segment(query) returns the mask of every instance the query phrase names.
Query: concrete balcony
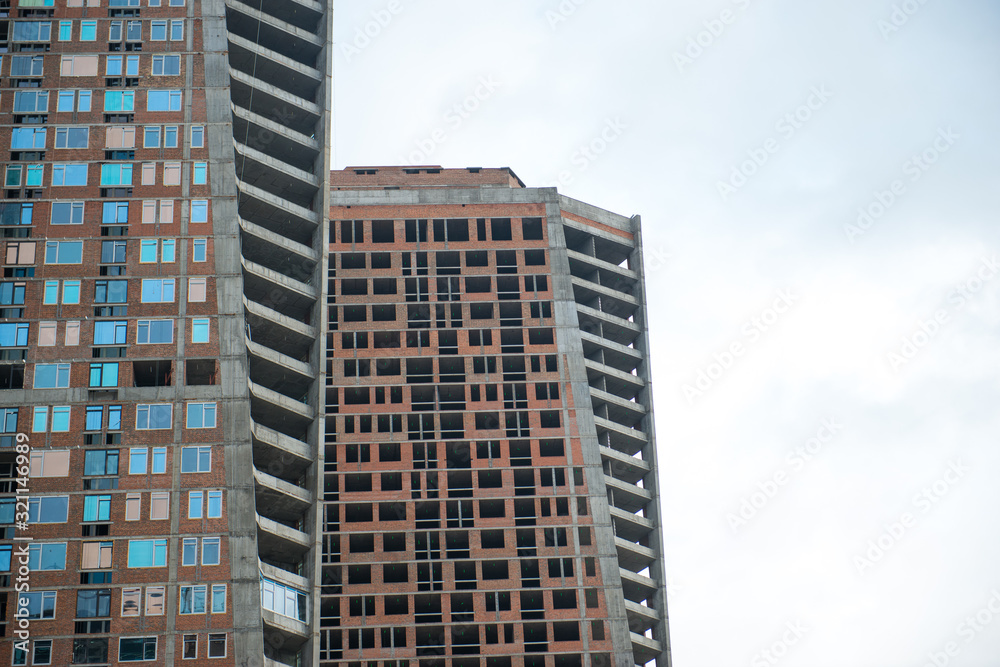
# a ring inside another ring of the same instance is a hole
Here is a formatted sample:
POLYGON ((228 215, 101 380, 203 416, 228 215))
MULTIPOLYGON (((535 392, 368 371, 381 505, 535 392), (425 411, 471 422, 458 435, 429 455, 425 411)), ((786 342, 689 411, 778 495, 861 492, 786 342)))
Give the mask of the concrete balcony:
POLYGON ((265 11, 279 20, 292 24, 309 32, 319 34, 322 28, 321 21, 323 17, 324 9, 323 5, 315 0, 272 0, 262 5, 255 4, 252 0, 239 0, 252 8, 263 7, 265 11))
POLYGON ((627 374, 631 374, 635 370, 643 366, 644 358, 642 352, 632 347, 611 341, 589 332, 581 332, 583 341, 584 353, 586 358, 617 369, 627 374))
POLYGON ((657 658, 662 654, 663 650, 662 644, 658 641, 646 637, 634 632, 630 632, 633 648, 633 655, 637 665, 643 665, 648 662, 657 658))
POLYGON ((233 133, 235 138, 245 144, 279 158, 283 161, 306 171, 314 171, 317 163, 322 155, 322 147, 317 139, 294 130, 284 125, 277 119, 251 112, 231 103, 233 114, 233 133))
MULTIPOLYGON (((325 45, 324 39, 312 32, 270 14, 259 11, 256 7, 234 0, 226 0, 226 22, 229 32, 282 54, 309 67, 316 67, 325 45)), ((269 0, 269 4, 281 5, 283 0, 269 0)))
POLYGON ((235 145, 235 168, 242 182, 253 185, 295 204, 307 208, 311 207, 321 186, 320 179, 315 175, 286 163, 266 152, 249 147, 237 141, 235 145))
POLYGON ((250 339, 272 349, 280 350, 288 356, 302 360, 308 359, 318 333, 317 328, 287 316, 263 304, 257 302, 244 295, 244 304, 250 339))
POLYGON ((246 340, 247 346, 250 357, 250 379, 257 383, 290 396, 302 395, 308 392, 315 378, 315 372, 310 364, 292 358, 268 347, 246 340))
POLYGON ((652 521, 636 514, 628 512, 616 507, 609 507, 615 534, 629 541, 636 542, 645 538, 655 531, 656 528, 652 521))
POLYGON ((258 384, 248 379, 247 383, 251 393, 251 415, 255 421, 284 433, 306 433, 316 416, 316 409, 301 400, 297 400, 258 384))
POLYGON ((647 414, 647 407, 634 401, 630 401, 605 391, 591 387, 590 392, 595 413, 603 406, 606 410, 606 414, 601 415, 613 421, 627 426, 633 424, 640 423, 647 414))
POLYGON ((230 67, 231 89, 231 102, 253 113, 279 119, 295 131, 311 135, 316 133, 323 113, 322 107, 311 101, 291 94, 271 84, 230 67))
POLYGON ((649 577, 629 571, 621 568, 620 573, 625 599, 638 603, 650 600, 655 600, 664 587, 659 584, 649 577))
POLYGON ((600 362, 587 359, 585 363, 587 370, 588 380, 591 386, 607 391, 626 400, 630 400, 639 397, 646 387, 646 382, 636 375, 624 372, 600 362))
POLYGON ((614 449, 625 453, 631 456, 637 453, 650 443, 645 432, 637 428, 630 428, 605 418, 595 416, 595 423, 597 427, 598 438, 601 443, 614 449))
POLYGON ((611 448, 601 445, 600 450, 606 470, 610 469, 612 477, 634 484, 645 478, 651 471, 651 466, 645 461, 639 458, 627 455, 611 448))
POLYGON ((650 492, 644 489, 609 476, 605 475, 605 484, 608 490, 610 502, 614 506, 634 514, 648 505, 653 500, 650 492))
POLYGON ((616 536, 615 540, 618 557, 619 565, 624 568, 634 572, 640 572, 644 570, 657 560, 657 555, 653 550, 635 543, 616 536))
POLYGON ((258 534, 258 551, 261 557, 270 561, 286 563, 294 565, 301 563, 305 555, 312 548, 312 540, 308 534, 257 514, 256 521, 259 529, 258 534))
POLYGON ((266 578, 270 579, 286 586, 297 589, 301 591, 307 591, 311 589, 311 583, 307 578, 258 560, 261 574, 266 578))
POLYGON ((307 513, 313 503, 313 495, 310 491, 263 472, 254 468, 256 506, 259 514, 276 521, 285 523, 298 521, 307 513))
POLYGON ((308 322, 318 297, 318 289, 243 258, 241 262, 244 269, 244 293, 246 297, 301 322, 308 322))
POLYGON ((635 603, 627 599, 625 603, 629 626, 632 631, 639 631, 644 632, 655 627, 663 621, 659 613, 656 609, 635 603))
POLYGON ((249 221, 304 245, 312 247, 314 234, 320 223, 320 216, 310 209, 298 205, 239 179, 237 173, 237 184, 240 191, 239 214, 242 219, 249 221))
POLYGON ((278 87, 295 96, 314 101, 322 85, 322 73, 318 70, 242 37, 232 33, 228 36, 229 42, 229 65, 249 75, 273 82, 278 87))
POLYGON ((638 325, 623 318, 577 303, 577 312, 580 325, 584 332, 598 335, 606 340, 626 346, 638 339, 641 333, 638 325))
POLYGON ((572 280, 574 295, 577 303, 599 308, 603 312, 612 313, 620 317, 633 316, 640 308, 640 304, 636 298, 629 294, 573 276, 572 280))
POLYGON ((567 250, 571 274, 586 279, 591 279, 587 276, 598 274, 601 284, 611 285, 618 281, 638 281, 638 274, 633 270, 623 267, 584 253, 573 250, 567 250))
POLYGON ((255 263, 287 276, 292 279, 307 284, 313 281, 319 261, 318 253, 307 246, 303 245, 253 223, 240 219, 242 257, 255 263))
POLYGON ((292 482, 301 478, 308 470, 313 462, 312 452, 308 444, 260 424, 251 421, 251 429, 254 463, 255 467, 273 476, 292 482))
POLYGON ((283 650, 290 650, 295 651, 311 638, 311 632, 308 624, 298 620, 278 614, 272 611, 261 608, 265 634, 272 643, 280 644, 283 650))

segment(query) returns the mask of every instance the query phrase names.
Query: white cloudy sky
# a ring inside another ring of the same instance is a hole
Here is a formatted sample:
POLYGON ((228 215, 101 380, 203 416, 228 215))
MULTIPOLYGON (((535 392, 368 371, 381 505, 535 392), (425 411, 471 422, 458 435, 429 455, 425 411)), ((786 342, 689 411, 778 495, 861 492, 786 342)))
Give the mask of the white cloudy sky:
POLYGON ((984 608, 1000 587, 998 361, 1000 227, 997 223, 1000 132, 1000 8, 989 0, 900 0, 893 25, 894 0, 842 0, 825 4, 787 0, 562 1, 359 0, 336 3, 336 165, 427 164, 511 167, 530 187, 560 183, 562 193, 614 211, 643 216, 654 357, 656 413, 661 462, 674 667, 786 665, 812 667, 996 667, 1000 662, 1000 618, 984 608), (840 426, 808 462, 791 454, 818 434, 826 419, 840 426), (387 22, 367 44, 356 31, 390 8, 387 22), (890 548, 874 563, 859 561, 878 538, 890 548), (712 366, 734 342, 743 350, 725 369, 712 366), (760 506, 738 526, 730 518, 751 498, 760 506), (783 292, 793 303, 775 318, 768 310, 783 292), (805 629, 794 644, 782 645, 789 622, 805 629), (479 107, 464 118, 449 110, 463 103, 479 107), (938 482, 933 504, 917 495, 938 482), (777 478, 770 498, 752 496, 777 478), (754 317, 772 323, 753 335, 754 317), (699 372, 712 373, 695 397, 699 372), (773 647, 782 658, 770 661, 761 652, 773 647), (876 215, 857 224, 861 207, 876 215))

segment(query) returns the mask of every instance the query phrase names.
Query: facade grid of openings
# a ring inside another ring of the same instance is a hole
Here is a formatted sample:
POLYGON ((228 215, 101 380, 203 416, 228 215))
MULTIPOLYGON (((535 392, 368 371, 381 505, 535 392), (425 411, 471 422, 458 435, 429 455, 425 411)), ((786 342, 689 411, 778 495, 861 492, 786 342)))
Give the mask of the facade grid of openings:
POLYGON ((321 295, 328 206, 331 48, 329 3, 300 0, 0 0, 0 143, 5 148, 0 219, 4 249, 0 307, 0 664, 313 665, 316 500, 322 348, 316 325, 326 316, 321 295), (14 592, 25 543, 30 592, 14 592), (20 523, 18 500, 26 501, 27 527, 20 523), (26 622, 31 637, 15 645, 26 622))
POLYGON ((669 663, 642 281, 640 223, 558 195, 554 189, 528 189, 508 169, 379 168, 351 168, 332 174, 326 326, 325 417, 319 665, 328 666, 572 667, 669 663))

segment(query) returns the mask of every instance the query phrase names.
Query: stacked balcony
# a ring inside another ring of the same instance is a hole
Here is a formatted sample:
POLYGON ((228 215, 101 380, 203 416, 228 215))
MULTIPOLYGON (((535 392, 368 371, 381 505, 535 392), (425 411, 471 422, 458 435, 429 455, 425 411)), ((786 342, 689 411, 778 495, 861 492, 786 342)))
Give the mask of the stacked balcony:
MULTIPOLYGON (((327 94, 329 4, 305 0, 270 0, 266 2, 225 0, 233 134, 241 248, 246 341, 259 559, 262 579, 306 594, 305 608, 309 608, 314 555, 318 378, 317 356, 318 322, 322 322, 321 276, 329 165, 328 153, 329 119, 327 94)), ((262 609, 267 665, 312 665, 311 615, 290 614, 262 609)))
POLYGON ((667 666, 665 586, 659 529, 656 471, 642 285, 639 243, 563 217, 563 226, 589 385, 603 467, 635 663, 641 666, 653 660, 667 666))

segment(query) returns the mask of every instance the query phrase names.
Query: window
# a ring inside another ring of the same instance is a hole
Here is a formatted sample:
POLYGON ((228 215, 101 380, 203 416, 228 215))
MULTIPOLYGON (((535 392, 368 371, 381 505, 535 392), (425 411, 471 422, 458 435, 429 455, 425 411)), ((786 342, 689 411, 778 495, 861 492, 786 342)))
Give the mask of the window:
POLYGON ((178 126, 164 126, 164 148, 176 148, 178 144, 178 126))
POLYGON ((95 283, 95 303, 126 303, 127 299, 127 280, 97 280, 95 283))
POLYGON ((51 22, 47 21, 32 22, 26 21, 14 21, 14 27, 12 41, 16 42, 37 41, 50 41, 51 35, 51 22))
POLYGON ((152 451, 152 474, 162 474, 166 472, 166 447, 154 447, 152 451))
POLYGON ((88 76, 97 76, 99 67, 99 57, 96 55, 62 55, 60 65, 60 72, 61 76, 73 77, 88 76))
POLYGON ((213 584, 211 590, 211 613, 225 613, 227 606, 226 602, 227 592, 227 584, 213 584))
POLYGON ((111 495, 97 495, 95 496, 86 496, 84 499, 84 508, 83 521, 87 522, 98 521, 110 521, 110 513, 111 495))
POLYGON ((45 264, 78 264, 82 263, 82 241, 47 241, 45 252, 45 264))
POLYGON ((118 91, 106 90, 104 94, 104 112, 134 112, 134 101, 135 91, 118 91))
POLYGON ((181 473, 202 473, 211 471, 211 446, 187 446, 182 448, 181 473))
POLYGON ((106 143, 105 147, 109 149, 135 149, 135 140, 136 128, 131 126, 112 126, 107 128, 106 133, 106 143))
POLYGON ((103 363, 92 363, 90 366, 89 387, 118 387, 118 381, 119 370, 117 362, 105 362, 103 363))
POLYGON ((29 499, 29 523, 66 523, 68 516, 68 496, 43 496, 41 497, 34 497, 29 499))
POLYGON ((128 186, 132 185, 132 180, 133 164, 128 164, 114 163, 101 165, 101 177, 100 184, 103 186, 128 186))
POLYGON ((141 430, 159 430, 171 428, 172 416, 172 404, 138 404, 136 410, 136 429, 141 430))
POLYGON ((150 498, 150 520, 162 520, 169 519, 169 492, 153 492, 150 498))
POLYGON ((144 540, 130 540, 128 548, 127 567, 131 568, 166 567, 167 553, 167 539, 146 539, 144 540))
POLYGON ((164 164, 164 169, 163 184, 166 186, 176 186, 180 185, 181 173, 181 164, 178 162, 168 162, 164 164))
POLYGON ((191 127, 191 148, 200 148, 204 146, 204 126, 196 125, 191 127))
POLYGON ((113 542, 109 541, 101 542, 85 542, 82 546, 81 569, 106 569, 112 567, 112 562, 113 542))
POLYGON ((62 202, 52 202, 50 223, 54 225, 75 224, 82 224, 84 215, 84 202, 80 201, 60 201, 62 202))
POLYGON ((123 240, 117 240, 115 241, 102 241, 101 263, 124 263, 126 259, 127 242, 123 240))
POLYGON ((52 186, 83 186, 87 185, 88 175, 88 165, 84 163, 54 163, 52 173, 52 186))
POLYGON ((226 657, 227 653, 227 635, 224 633, 209 633, 208 638, 209 642, 208 653, 208 658, 213 658, 226 657))
POLYGON ((182 659, 193 659, 197 658, 197 650, 198 636, 195 634, 185 634, 183 637, 182 659))
POLYGON ((160 126, 146 126, 144 129, 144 137, 143 148, 159 148, 160 144, 161 130, 160 126))
MULTIPOLYGON (((60 149, 67 148, 65 149, 87 148, 89 141, 89 128, 85 127, 60 127, 56 129, 55 148, 60 149)), ((82 201, 80 203, 82 208, 82 201)))
POLYGON ((153 55, 152 74, 155 76, 161 75, 168 76, 175 76, 180 74, 180 55, 153 55))
POLYGON ((59 41, 72 41, 72 21, 60 21, 58 27, 58 37, 59 41))
POLYGON ((192 343, 205 343, 209 342, 209 319, 205 318, 197 318, 192 320, 192 343))
MULTIPOLYGON (((207 181, 207 163, 199 162, 195 162, 193 165, 193 184, 205 184, 207 181)), ((44 135, 43 140, 44 142, 44 135)))
POLYGON ((182 94, 181 90, 151 90, 147 91, 147 111, 179 111, 181 108, 182 94))
POLYGON ((92 20, 81 21, 80 40, 83 41, 96 41, 96 36, 97 22, 92 20))
MULTIPOLYGON (((16 114, 26 114, 45 113, 48 109, 48 91, 15 91, 14 95, 13 112, 16 114)), ((69 110, 72 111, 72 103, 69 110)))
MULTIPOLYGON (((31 264, 35 263, 35 242, 8 242, 7 249, 6 263, 22 265, 31 264)), ((24 283, 17 283, 20 287, 21 300, 18 302, 23 305, 23 295, 24 283)))
POLYGON ((42 186, 44 166, 39 164, 37 165, 14 164, 7 166, 5 176, 5 185, 8 187, 19 187, 22 183, 22 174, 24 177, 24 184, 29 187, 38 187, 42 186))
POLYGON ((181 566, 193 566, 197 564, 197 556, 198 538, 184 538, 182 542, 182 547, 181 566))
POLYGON ((12 131, 11 142, 11 150, 44 150, 46 141, 46 128, 15 127, 12 131))
POLYGON ((204 223, 208 221, 208 204, 207 200, 191 200, 191 213, 190 218, 192 223, 204 223))
POLYGON ((188 302, 205 302, 207 297, 207 278, 189 278, 188 287, 188 302))
POLYGON ((66 543, 36 543, 28 545, 28 568, 32 571, 65 570, 66 561, 66 543))
MULTIPOLYGON (((0 305, 8 306, 15 305, 24 305, 26 283, 5 282, 0 284, 0 305)), ((15 253, 15 261, 16 261, 18 253, 15 253)), ((8 260, 11 258, 8 255, 8 260)))
POLYGON ((34 388, 38 389, 43 388, 68 388, 70 377, 70 363, 62 363, 58 364, 35 364, 34 388))
MULTIPOLYGON (((138 76, 139 66, 139 56, 114 56, 108 55, 106 63, 106 76, 138 76)), ((134 107, 126 109, 118 109, 126 111, 134 111, 134 107)), ((134 104, 134 93, 131 97, 134 104)))
POLYGON ((215 490, 213 491, 208 491, 208 499, 207 518, 221 518, 222 514, 222 490, 215 490))
MULTIPOLYGON (((52 432, 69 432, 70 410, 69 406, 56 406, 52 408, 53 415, 52 432)), ((46 432, 48 430, 48 424, 49 406, 35 406, 33 412, 33 432, 46 432)), ((58 476, 56 475, 45 475, 33 473, 33 476, 58 476)), ((35 452, 41 457, 44 452, 35 452)), ((56 453, 48 452, 54 456, 56 453)))
POLYGON ((172 303, 174 300, 174 279, 143 279, 141 285, 141 301, 144 303, 172 303))
POLYGON ((216 403, 189 403, 187 406, 187 422, 186 427, 190 429, 199 428, 215 428, 216 424, 216 403))
POLYGON ((75 346, 79 344, 80 325, 80 321, 66 321, 65 338, 65 346, 75 346))
POLYGON ((142 494, 138 493, 127 493, 126 498, 125 521, 138 521, 141 517, 141 498, 142 494))
POLYGON ((75 664, 92 663, 108 663, 108 656, 109 640, 106 638, 93 638, 89 639, 73 639, 73 652, 72 662, 75 664))
POLYGON ((168 22, 165 20, 153 20, 151 22, 150 41, 166 41, 167 35, 168 22))
POLYGON ((188 519, 199 519, 203 518, 203 491, 189 491, 188 496, 188 519))
POLYGON ((107 224, 120 225, 128 224, 128 216, 129 202, 104 202, 102 209, 102 224, 109 225, 107 224))
POLYGON ((36 619, 53 619, 55 615, 56 591, 35 591, 33 592, 20 592, 17 598, 18 602, 18 609, 17 614, 19 618, 36 619))
POLYGON ((0 346, 5 347, 19 347, 26 346, 27 342, 29 326, 27 323, 0 323, 0 346))
POLYGON ((118 475, 118 463, 119 455, 118 450, 90 450, 85 453, 84 472, 84 476, 103 475, 118 475))
POLYGON ((94 337, 93 341, 94 345, 126 345, 127 321, 96 321, 94 327, 94 337))
POLYGON ((196 585, 194 586, 180 586, 179 607, 179 614, 204 614, 207 610, 207 599, 208 589, 207 585, 196 585))
POLYGON ((121 616, 125 617, 134 616, 139 616, 141 611, 142 590, 139 586, 135 588, 122 588, 122 599, 121 616))
POLYGON ((33 409, 32 432, 47 432, 48 428, 48 406, 35 406, 33 409))
POLYGON ((184 26, 184 20, 182 19, 170 21, 170 41, 179 41, 183 40, 184 26))
POLYGON ((261 577, 261 603, 263 608, 274 612, 280 615, 302 621, 306 621, 307 594, 274 581, 261 577))
POLYGON ((207 239, 193 239, 192 244, 193 249, 192 256, 193 262, 205 262, 207 258, 207 239))
POLYGON ((145 612, 147 616, 156 615, 163 615, 164 611, 165 588, 158 586, 156 587, 147 587, 146 591, 145 612))
POLYGON ((137 324, 137 344, 168 344, 173 342, 173 320, 168 319, 166 320, 139 320, 137 324))
POLYGON ((40 77, 43 73, 43 66, 44 58, 40 55, 33 56, 29 55, 15 55, 11 57, 11 69, 10 73, 12 77, 40 77))
POLYGON ((90 589, 88 590, 77 590, 77 597, 76 614, 77 618, 110 617, 110 609, 111 593, 110 589, 90 589))
POLYGON ((133 661, 144 661, 156 659, 157 637, 152 637, 126 638, 124 637, 119 639, 119 654, 118 659, 120 662, 133 661))
POLYGON ((155 263, 157 260, 158 240, 154 239, 142 239, 140 246, 140 263, 155 263))
POLYGON ((33 644, 33 648, 32 665, 51 665, 52 644, 52 640, 35 640, 33 644))
POLYGON ((161 242, 161 261, 165 263, 171 263, 175 261, 175 257, 176 239, 163 239, 161 242))
MULTIPOLYGON (((92 92, 88 90, 61 90, 58 92, 57 105, 57 111, 62 112, 71 112, 76 111, 83 112, 87 112, 91 111, 92 92)), ((17 97, 15 92, 15 110, 16 112, 17 97)), ((47 109, 47 93, 44 94, 46 98, 45 103, 47 109)))
POLYGON ((129 455, 129 474, 136 475, 144 475, 147 473, 148 453, 148 448, 131 448, 129 455))

